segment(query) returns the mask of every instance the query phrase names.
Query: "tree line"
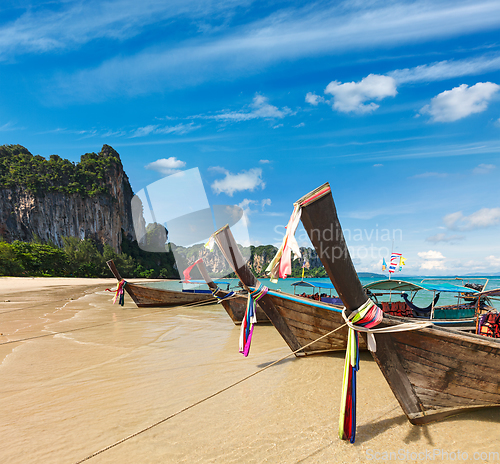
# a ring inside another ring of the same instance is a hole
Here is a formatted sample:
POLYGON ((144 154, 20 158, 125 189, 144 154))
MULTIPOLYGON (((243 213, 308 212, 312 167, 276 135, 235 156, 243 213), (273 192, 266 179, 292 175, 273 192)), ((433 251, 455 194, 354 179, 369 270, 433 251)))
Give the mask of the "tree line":
POLYGON ((112 275, 105 262, 112 259, 123 276, 139 278, 179 278, 175 265, 175 261, 172 253, 152 253, 141 250, 136 242, 122 241, 122 252, 118 254, 108 245, 99 246, 91 239, 85 239, 81 240, 77 237, 63 237, 63 246, 60 248, 50 243, 44 243, 36 239, 30 242, 15 241, 11 243, 0 241, 0 276, 34 276, 57 277, 111 277, 112 275))

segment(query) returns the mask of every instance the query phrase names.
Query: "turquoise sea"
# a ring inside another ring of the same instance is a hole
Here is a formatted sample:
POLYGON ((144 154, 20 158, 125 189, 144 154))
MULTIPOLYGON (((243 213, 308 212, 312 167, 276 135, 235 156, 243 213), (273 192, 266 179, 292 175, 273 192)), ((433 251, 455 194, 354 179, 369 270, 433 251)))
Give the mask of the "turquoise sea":
MULTIPOLYGON (((488 278, 486 285, 485 290, 500 288, 500 276, 484 277, 447 277, 403 276, 392 277, 393 280, 402 280, 417 284, 421 283, 425 278, 425 282, 444 282, 453 283, 457 285, 462 285, 468 282, 484 284, 488 278)), ((290 278, 284 279, 279 279, 278 283, 273 283, 268 279, 259 279, 264 285, 271 289, 293 294, 294 290, 293 283, 302 279, 298 278, 290 278)), ((204 289, 207 287, 203 284, 197 285, 189 285, 183 284, 177 281, 167 281, 163 282, 147 282, 146 284, 154 287, 180 291, 184 288, 197 288, 204 289)), ((420 291, 413 301, 419 306, 426 306, 431 303, 433 296, 432 292, 420 291)), ((456 303, 457 299, 455 294, 450 293, 441 293, 438 305, 443 305, 456 303)), ((319 286, 323 283, 330 283, 329 278, 309 278, 305 277, 304 280, 319 286)), ((238 288, 238 279, 222 279, 223 282, 229 283, 230 288, 234 289, 238 288)), ((360 278, 362 284, 364 285, 383 279, 377 278, 364 278, 360 278)), ((311 293, 311 290, 303 287, 297 287, 297 293, 311 293)), ((491 302, 494 307, 500 310, 500 299, 494 300, 492 298, 491 302)), ((324 293, 330 294, 330 290, 324 289, 324 293)), ((220 285, 220 287, 225 289, 226 285, 220 285)), ((332 295, 337 295, 333 289, 332 295)))

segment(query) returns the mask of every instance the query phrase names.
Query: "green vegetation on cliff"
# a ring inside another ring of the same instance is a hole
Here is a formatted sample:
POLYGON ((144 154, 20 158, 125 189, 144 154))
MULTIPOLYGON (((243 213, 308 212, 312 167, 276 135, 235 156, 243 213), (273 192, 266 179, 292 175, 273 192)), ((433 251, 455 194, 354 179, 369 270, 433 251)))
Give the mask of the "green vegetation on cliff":
POLYGON ((0 241, 0 275, 17 276, 61 276, 84 277, 111 277, 112 275, 105 262, 112 259, 124 277, 151 278, 178 278, 178 272, 174 267, 175 261, 172 253, 151 253, 141 250, 135 241, 122 240, 122 253, 118 254, 108 245, 103 245, 101 252, 96 244, 90 239, 81 240, 76 237, 63 237, 64 245, 62 249, 50 244, 44 244, 37 241, 29 242, 15 241, 11 244, 0 241))
POLYGON ((82 155, 79 163, 75 163, 52 154, 48 160, 39 155, 32 155, 27 149, 20 145, 5 145, 0 147, 0 188, 24 187, 32 193, 55 192, 60 192, 68 194, 78 194, 85 197, 109 193, 106 183, 115 168, 121 165, 121 161, 117 152, 110 146, 104 145, 100 153, 89 153, 82 155))

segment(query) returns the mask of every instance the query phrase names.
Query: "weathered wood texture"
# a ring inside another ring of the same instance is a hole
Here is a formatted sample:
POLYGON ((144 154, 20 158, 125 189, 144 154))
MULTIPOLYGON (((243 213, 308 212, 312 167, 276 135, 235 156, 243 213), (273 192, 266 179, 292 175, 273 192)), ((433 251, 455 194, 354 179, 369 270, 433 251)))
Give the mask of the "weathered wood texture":
MULTIPOLYGON (((410 422, 417 424, 424 424, 473 408, 500 405, 500 339, 493 339, 442 327, 433 326, 419 330, 376 334, 377 349, 373 356, 410 422)), ((346 248, 331 192, 302 208, 302 220, 324 266, 348 310, 354 310, 367 300, 346 248)), ((410 319, 385 315, 381 326, 395 326, 410 319)))
MULTIPOLYGON (((274 305, 294 334, 301 345, 305 346, 322 336, 327 334, 344 325, 340 307, 318 302, 312 304, 310 299, 298 296, 294 296, 272 291, 268 294, 274 305)), ((346 326, 339 330, 316 342, 304 349, 304 353, 311 353, 321 351, 334 351, 346 349, 348 330, 346 326)), ((366 349, 365 341, 360 336, 360 349, 366 349)))
MULTIPOLYGON (((195 293, 183 292, 160 289, 142 285, 135 284, 127 282, 124 288, 134 302, 139 307, 162 307, 184 305, 211 301, 216 304, 216 300, 212 294, 202 293, 195 293)), ((118 281, 123 280, 113 261, 111 260, 106 263, 118 281)))

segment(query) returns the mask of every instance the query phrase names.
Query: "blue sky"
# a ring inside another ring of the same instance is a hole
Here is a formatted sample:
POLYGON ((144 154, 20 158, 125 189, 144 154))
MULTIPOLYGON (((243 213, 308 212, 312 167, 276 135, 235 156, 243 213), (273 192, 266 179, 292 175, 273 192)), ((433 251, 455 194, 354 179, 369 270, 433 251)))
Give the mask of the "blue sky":
MULTIPOLYGON (((240 204, 247 212, 250 241, 255 244, 279 243, 295 199, 329 180, 358 271, 379 271, 382 255, 387 259, 392 247, 406 257, 405 274, 500 273, 500 184, 500 3, 496 1, 394 1, 296 2, 233 0, 213 2, 193 0, 40 1, 4 0, 0 7, 0 135, 2 144, 22 144, 33 153, 48 157, 55 153, 75 161, 85 152, 98 151, 106 142, 119 152, 135 193, 171 172, 198 167, 211 204, 240 204)), ((298 242, 308 243, 299 228, 298 242)))

